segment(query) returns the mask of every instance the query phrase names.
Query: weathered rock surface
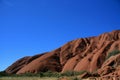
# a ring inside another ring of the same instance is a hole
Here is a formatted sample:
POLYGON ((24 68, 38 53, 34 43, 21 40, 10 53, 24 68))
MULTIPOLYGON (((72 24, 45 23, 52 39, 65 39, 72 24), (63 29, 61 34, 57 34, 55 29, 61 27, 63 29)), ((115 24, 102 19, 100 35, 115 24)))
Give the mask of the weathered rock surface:
POLYGON ((109 59, 105 61, 100 69, 98 69, 98 74, 101 76, 105 76, 103 77, 108 76, 120 76, 119 72, 120 74, 120 54, 117 55, 113 56, 109 58, 109 59))
POLYGON ((59 72, 72 71, 70 70, 77 71, 81 71, 85 70, 89 72, 95 72, 97 69, 100 76, 110 75, 114 74, 113 73, 117 75, 120 75, 120 66, 119 68, 120 60, 120 55, 117 55, 109 58, 107 61, 105 60, 107 56, 109 53, 110 52, 117 49, 118 50, 120 50, 120 30, 115 30, 117 31, 108 32, 110 33, 105 33, 96 37, 82 38, 71 41, 59 48, 53 51, 45 53, 41 55, 41 54, 36 56, 30 57, 25 57, 17 61, 9 67, 6 70, 7 73, 14 73, 18 74, 30 72, 33 73, 37 73, 41 71, 43 72, 48 71, 55 71, 59 72), (113 67, 114 65, 114 69, 113 67))
POLYGON ((14 63, 6 69, 6 72, 10 74, 16 73, 22 68, 35 59, 36 59, 44 54, 39 54, 31 57, 30 56, 24 57, 20 59, 14 63))

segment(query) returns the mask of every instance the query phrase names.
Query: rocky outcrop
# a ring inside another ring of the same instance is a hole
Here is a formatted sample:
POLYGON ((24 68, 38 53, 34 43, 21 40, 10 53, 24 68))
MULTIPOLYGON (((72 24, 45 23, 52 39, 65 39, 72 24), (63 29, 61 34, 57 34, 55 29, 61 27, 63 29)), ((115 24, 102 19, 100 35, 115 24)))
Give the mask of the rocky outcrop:
POLYGON ((101 76, 120 76, 119 72, 120 74, 120 54, 113 56, 109 58, 109 59, 105 61, 100 69, 98 69, 98 74, 101 76))
POLYGON ((26 73, 27 72, 34 73, 45 72, 50 70, 51 71, 55 71, 60 72, 61 70, 61 65, 59 59, 59 54, 57 52, 57 50, 49 53, 47 53, 34 60, 25 66, 17 72, 17 74, 26 73))
POLYGON ((101 76, 107 75, 114 72, 115 73, 120 74, 120 68, 117 66, 116 65, 120 64, 119 57, 119 55, 117 55, 113 57, 110 57, 106 62, 106 58, 109 53, 110 52, 117 49, 118 50, 120 50, 120 30, 115 30, 117 31, 108 32, 110 33, 105 33, 96 37, 82 38, 71 41, 59 48, 53 51, 45 53, 44 54, 31 57, 25 57, 19 60, 12 65, 8 68, 6 70, 7 73, 13 73, 20 74, 29 72, 34 73, 50 71, 60 72, 71 71, 82 71, 84 70, 90 72, 94 72, 97 70, 98 70, 98 74, 101 76), (111 65, 114 60, 114 64, 115 68, 113 69, 112 65, 111 65), (115 70, 117 69, 118 71, 115 70), (101 74, 102 72, 102 75, 101 74))
POLYGON ((36 59, 44 54, 39 54, 31 57, 30 56, 24 57, 18 60, 6 69, 6 72, 10 74, 15 74, 16 73, 25 66, 29 63, 35 59, 36 59))

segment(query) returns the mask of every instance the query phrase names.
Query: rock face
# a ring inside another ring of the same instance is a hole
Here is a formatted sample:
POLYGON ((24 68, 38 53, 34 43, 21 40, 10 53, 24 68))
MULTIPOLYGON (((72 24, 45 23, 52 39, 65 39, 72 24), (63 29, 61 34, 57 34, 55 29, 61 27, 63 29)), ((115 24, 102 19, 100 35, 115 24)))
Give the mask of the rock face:
POLYGON ((112 57, 110 57, 106 62, 106 58, 109 53, 110 52, 114 50, 120 50, 120 30, 115 30, 117 31, 108 32, 110 33, 105 33, 96 37, 82 38, 71 41, 59 48, 53 51, 42 54, 36 55, 32 57, 27 57, 21 58, 21 59, 17 61, 9 67, 6 70, 7 73, 11 73, 20 74, 29 72, 34 73, 50 71, 60 72, 71 71, 81 71, 85 70, 89 72, 96 72, 94 71, 98 70, 98 74, 99 74, 102 76, 114 73, 115 74, 120 75, 120 66, 119 68, 120 60, 120 55, 119 54, 112 57), (115 67, 113 69, 113 65, 109 65, 113 63, 115 64, 115 67))
POLYGON ((15 74, 16 73, 25 66, 29 63, 35 59, 36 59, 44 54, 39 54, 37 55, 36 55, 32 57, 29 56, 25 57, 22 58, 17 61, 10 66, 6 69, 6 72, 10 74, 15 74))

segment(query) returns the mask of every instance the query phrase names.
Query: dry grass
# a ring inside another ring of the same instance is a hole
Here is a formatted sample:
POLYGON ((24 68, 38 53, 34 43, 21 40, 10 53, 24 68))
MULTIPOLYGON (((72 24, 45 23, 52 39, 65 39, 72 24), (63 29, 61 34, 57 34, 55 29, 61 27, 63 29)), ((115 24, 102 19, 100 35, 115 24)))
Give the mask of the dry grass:
POLYGON ((46 77, 42 78, 38 77, 1 77, 0 80, 58 80, 58 78, 50 77, 46 77))

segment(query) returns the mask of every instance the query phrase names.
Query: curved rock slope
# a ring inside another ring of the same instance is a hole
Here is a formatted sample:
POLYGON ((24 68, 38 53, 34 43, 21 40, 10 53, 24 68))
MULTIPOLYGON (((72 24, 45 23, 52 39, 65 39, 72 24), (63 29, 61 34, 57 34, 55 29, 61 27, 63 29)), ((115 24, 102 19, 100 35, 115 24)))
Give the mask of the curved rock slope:
MULTIPOLYGON (((45 72, 49 70, 52 71, 62 72, 74 70, 72 71, 80 71, 85 70, 91 72, 93 72, 99 69, 104 68, 103 64, 105 65, 104 63, 106 58, 109 53, 110 52, 117 49, 118 50, 120 50, 120 30, 116 30, 111 32, 102 34, 96 37, 82 38, 71 41, 59 48, 53 51, 38 55, 36 55, 32 57, 26 57, 22 58, 14 63, 9 67, 6 70, 7 73, 11 73, 20 74, 30 72, 32 73, 45 72)), ((103 70, 99 70, 99 74, 101 71, 103 70)), ((120 75, 120 72, 118 72, 119 73, 120 75)))

